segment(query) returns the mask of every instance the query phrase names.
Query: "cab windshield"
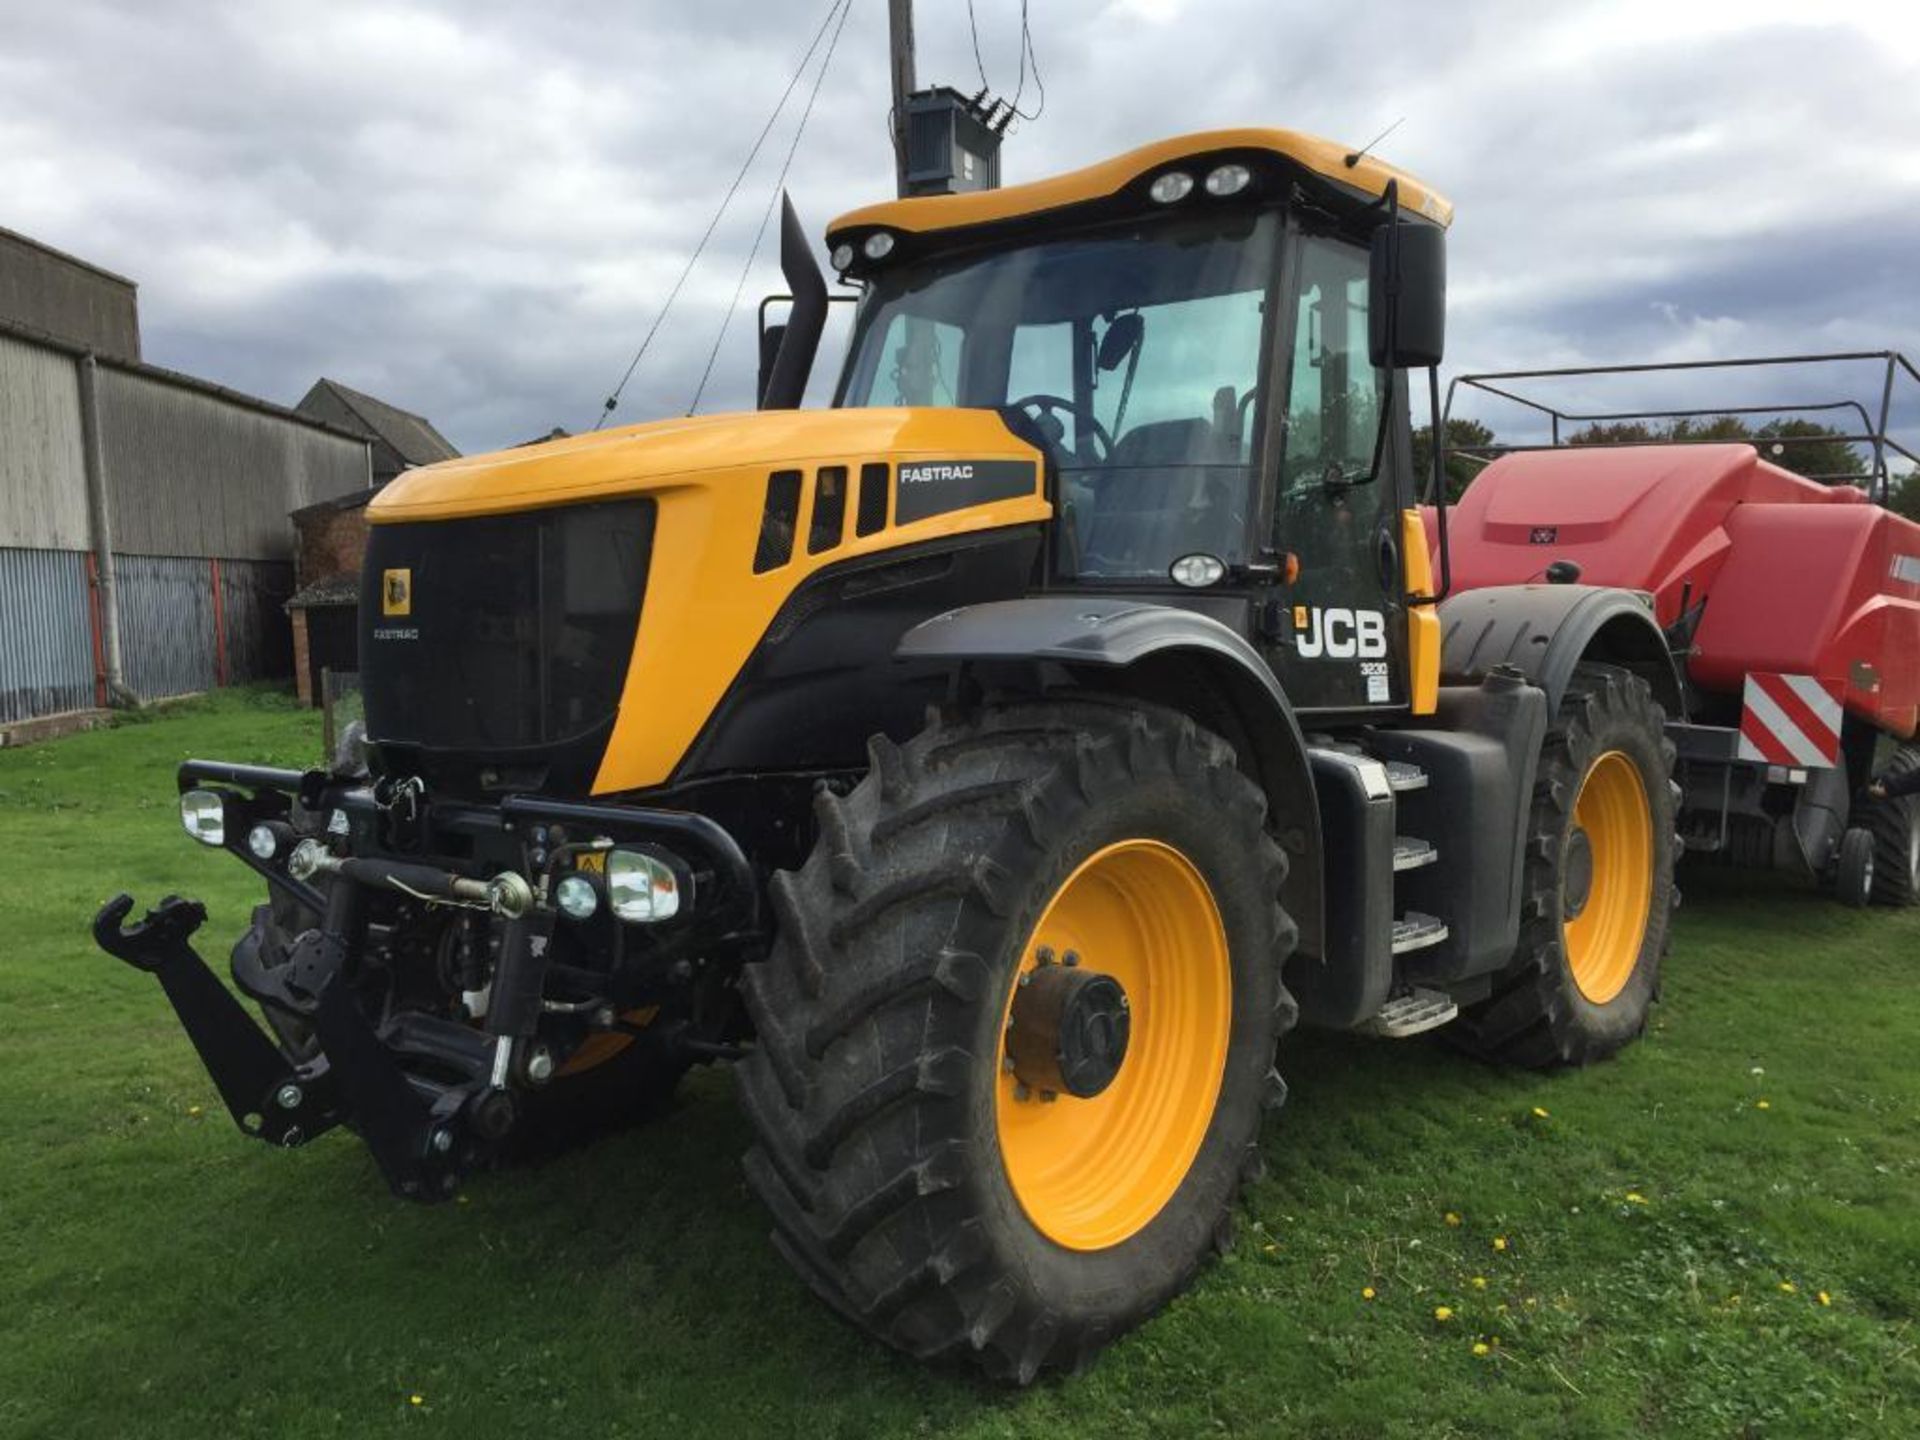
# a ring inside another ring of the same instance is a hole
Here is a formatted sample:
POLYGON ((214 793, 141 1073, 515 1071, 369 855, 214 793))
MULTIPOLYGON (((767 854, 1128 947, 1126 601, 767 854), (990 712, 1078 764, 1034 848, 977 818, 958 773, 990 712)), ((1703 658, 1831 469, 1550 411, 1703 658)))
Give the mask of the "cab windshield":
POLYGON ((933 259, 877 274, 863 299, 838 403, 847 406, 1015 407, 1028 418, 1057 465, 1063 514, 1055 560, 1059 574, 1094 580, 1163 579, 1177 557, 1203 551, 1232 564, 1245 560, 1261 429, 1263 338, 1280 224, 1274 213, 1162 218, 1088 235, 994 252, 933 259))

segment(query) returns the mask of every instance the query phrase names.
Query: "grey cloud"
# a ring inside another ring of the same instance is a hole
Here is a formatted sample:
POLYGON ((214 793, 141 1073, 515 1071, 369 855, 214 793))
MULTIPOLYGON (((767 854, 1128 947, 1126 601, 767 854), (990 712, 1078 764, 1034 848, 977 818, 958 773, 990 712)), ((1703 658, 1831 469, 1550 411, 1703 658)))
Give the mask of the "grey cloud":
MULTIPOLYGON (((485 3, 73 3, 11 5, 0 57, 0 220, 138 278, 151 358, 286 401, 324 371, 425 412, 469 450, 592 421, 787 77, 826 3, 485 3)), ((1768 3, 1706 41, 1696 33, 1705 2, 1665 28, 1641 5, 1244 0, 1039 0, 1031 8, 1048 110, 1008 139, 1007 177, 1028 179, 1167 134, 1231 123, 1277 123, 1359 142, 1406 115, 1382 151, 1456 199, 1454 361, 1478 369, 1731 346, 1867 343, 1920 351, 1920 316, 1899 262, 1920 235, 1920 52, 1905 7, 1839 3, 1811 22, 1768 3)), ((810 228, 890 190, 883 9, 859 0, 788 182, 810 228)), ((777 130, 618 412, 631 420, 684 409, 735 284, 789 133, 777 130)), ((769 234, 702 408, 743 405, 752 390, 752 302, 779 283, 769 234)), ((964 5, 921 0, 922 78, 976 86, 964 5)), ((985 60, 998 87, 1012 88, 1016 50, 1014 0, 977 0, 985 60)))

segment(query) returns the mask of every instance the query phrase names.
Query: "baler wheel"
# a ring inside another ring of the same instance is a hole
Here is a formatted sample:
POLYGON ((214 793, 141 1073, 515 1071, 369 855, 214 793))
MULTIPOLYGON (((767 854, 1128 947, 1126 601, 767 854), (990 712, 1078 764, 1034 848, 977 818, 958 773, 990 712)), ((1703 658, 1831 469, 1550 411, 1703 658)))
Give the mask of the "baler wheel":
MULTIPOLYGON (((1872 897, 1875 903, 1893 906, 1910 906, 1920 903, 1920 797, 1911 796, 1868 802, 1862 812, 1861 823, 1873 835, 1874 857, 1872 897)), ((1894 754, 1883 775, 1904 775, 1920 769, 1920 745, 1902 744, 1894 754)))
POLYGON ((1850 907, 1863 908, 1870 904, 1876 887, 1877 871, 1874 837, 1865 827, 1853 827, 1845 831, 1838 848, 1832 881, 1835 899, 1850 907))
POLYGON ((870 772, 849 795, 818 794, 818 842, 804 866, 771 882, 777 937, 767 961, 748 966, 742 987, 758 1038, 737 1075, 757 1143, 745 1160, 749 1179, 770 1209, 776 1246, 823 1300, 858 1327, 917 1357, 960 1356, 1021 1385, 1048 1367, 1078 1367, 1185 1287, 1207 1255, 1229 1242, 1235 1194, 1257 1165, 1261 1113, 1285 1094, 1273 1065, 1275 1042, 1297 1013, 1279 977, 1296 932, 1278 905, 1285 860, 1265 831, 1265 802, 1224 741, 1174 711, 1078 699, 1013 705, 965 717, 937 717, 905 747, 875 738, 870 772))
POLYGON ((1664 717, 1645 680, 1615 667, 1581 664, 1570 681, 1541 753, 1527 845, 1522 923, 1515 961, 1495 979, 1491 995, 1469 1008, 1445 1031, 1448 1039, 1485 1058, 1532 1068, 1583 1065, 1611 1055, 1642 1034, 1655 997, 1676 894, 1672 875, 1679 848, 1674 826, 1680 792, 1671 779, 1674 750, 1664 736, 1664 717))

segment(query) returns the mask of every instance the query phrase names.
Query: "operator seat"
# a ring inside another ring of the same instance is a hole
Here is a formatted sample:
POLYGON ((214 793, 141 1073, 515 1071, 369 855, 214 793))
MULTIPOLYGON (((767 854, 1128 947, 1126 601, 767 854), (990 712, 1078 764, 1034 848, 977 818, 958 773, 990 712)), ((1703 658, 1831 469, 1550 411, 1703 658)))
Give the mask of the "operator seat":
POLYGON ((1235 551, 1237 517, 1231 509, 1231 485, 1225 485, 1217 467, 1235 463, 1214 425, 1198 417, 1151 422, 1128 429, 1101 466, 1082 472, 1084 491, 1081 553, 1087 574, 1137 575, 1156 573, 1180 555, 1200 551, 1225 555, 1235 551))

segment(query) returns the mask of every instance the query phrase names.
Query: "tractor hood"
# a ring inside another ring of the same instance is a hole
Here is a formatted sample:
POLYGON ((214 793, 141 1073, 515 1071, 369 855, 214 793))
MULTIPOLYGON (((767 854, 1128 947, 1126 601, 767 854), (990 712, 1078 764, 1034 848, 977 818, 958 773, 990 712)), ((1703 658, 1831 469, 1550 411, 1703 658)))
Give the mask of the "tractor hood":
POLYGON ((758 486, 772 470, 879 461, 1038 464, 1038 451, 1014 435, 994 411, 920 408, 853 408, 849 409, 769 411, 669 419, 452 460, 405 472, 387 485, 368 507, 372 523, 484 515, 631 495, 680 486, 719 483, 727 476, 758 486))
POLYGON ((764 412, 665 421, 447 462, 401 474, 373 500, 359 617, 368 736, 401 766, 547 775, 543 786, 607 795, 667 783, 799 587, 824 570, 854 562, 868 564, 976 532, 1039 524, 1051 517, 1040 452, 1015 436, 993 410, 875 409, 764 412))

